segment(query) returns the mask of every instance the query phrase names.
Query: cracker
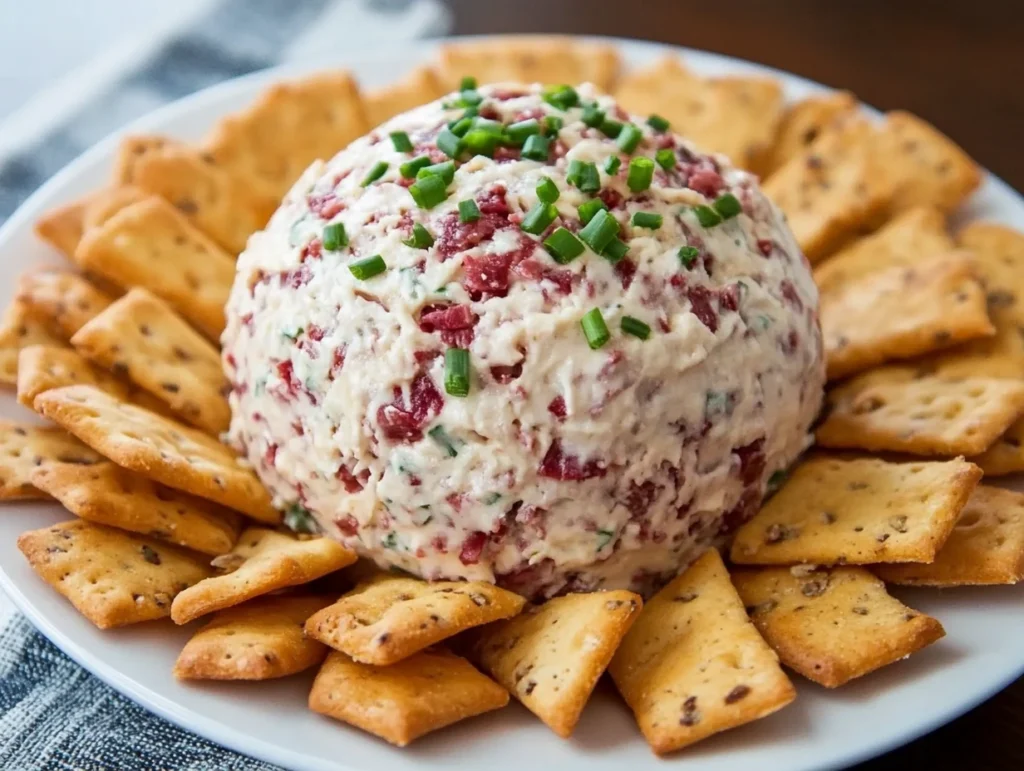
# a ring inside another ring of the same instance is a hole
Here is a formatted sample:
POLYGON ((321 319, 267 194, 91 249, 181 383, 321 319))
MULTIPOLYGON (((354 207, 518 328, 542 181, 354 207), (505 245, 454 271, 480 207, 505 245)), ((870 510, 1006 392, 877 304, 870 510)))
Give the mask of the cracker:
POLYGON ((360 585, 333 604, 322 609, 306 622, 306 634, 345 653, 357 662, 387 666, 467 629, 514 616, 521 610, 526 601, 521 597, 486 582, 425 582, 417 579, 386 575, 360 585))
POLYGON ((834 688, 911 655, 944 636, 943 626, 935 619, 911 609, 887 593, 883 583, 864 568, 842 567, 795 572, 785 567, 752 571, 742 570, 733 574, 732 579, 754 624, 785 665, 807 678, 828 688, 834 688))
POLYGON ((711 735, 769 715, 793 701, 797 692, 781 669, 776 656, 749 621, 717 551, 712 548, 649 601, 614 656, 608 671, 632 711, 647 742, 659 754, 675 751, 711 735))
POLYGON ((37 470, 59 464, 70 464, 87 465, 102 462, 101 456, 61 429, 0 420, 0 500, 48 497, 31 483, 31 476, 37 470))
POLYGON ((34 233, 67 257, 72 257, 84 231, 83 218, 88 205, 88 197, 58 207, 48 211, 38 220, 34 224, 34 233))
POLYGON ((227 574, 212 577, 183 592, 174 602, 171 616, 176 624, 184 624, 206 614, 234 606, 251 599, 287 587, 308 583, 322 576, 340 569, 355 561, 355 555, 335 541, 325 537, 300 539, 293 535, 261 527, 251 526, 244 531, 225 561, 231 567, 237 564, 236 568, 227 574))
POLYGON ((72 603, 75 608, 97 627, 104 629, 132 624, 168 616, 175 596, 185 588, 201 580, 211 573, 206 559, 163 543, 81 520, 72 520, 51 527, 24 533, 18 538, 18 547, 38 575, 72 603))
POLYGON ((855 96, 848 91, 836 91, 831 93, 809 97, 789 106, 785 111, 780 122, 771 150, 765 162, 763 172, 769 174, 792 158, 807 149, 823 131, 837 119, 857 111, 859 104, 855 96))
POLYGON ((120 399, 129 399, 129 388, 120 380, 108 372, 95 366, 72 349, 60 347, 36 345, 22 349, 18 358, 17 394, 18 402, 32 410, 36 395, 46 391, 70 385, 84 384, 94 386, 120 399))
POLYGON ((886 213, 891 191, 872 146, 876 131, 864 116, 853 115, 826 128, 809 148, 789 161, 771 175, 763 185, 764 192, 787 214, 789 225, 809 260, 814 263, 828 256, 861 232, 868 231, 882 223, 886 213))
POLYGON ((916 586, 947 587, 971 585, 988 585, 1011 584, 1024 580, 1024 494, 980 484, 975 490, 961 514, 952 532, 931 564, 880 565, 873 568, 876 574, 887 583, 916 586))
POLYGON ((101 291, 80 275, 64 270, 47 269, 27 272, 19 277, 16 294, 16 298, 30 308, 33 314, 48 321, 54 329, 69 339, 87 321, 103 310, 112 302, 112 298, 101 291))
POLYGON ((819 565, 870 564, 881 562, 931 562, 952 530, 959 515, 981 477, 980 469, 960 458, 944 462, 891 463, 878 459, 842 459, 819 455, 800 464, 777 493, 767 501, 758 513, 737 531, 731 549, 731 560, 738 564, 784 565, 803 563, 819 565))
POLYGON ((1016 321, 1024 321, 1024 300, 1018 300, 1024 297, 1024 234, 996 223, 976 222, 969 225, 957 234, 959 244, 974 254, 979 273, 989 292, 990 306, 1006 313, 1016 321))
POLYGON ((69 511, 82 519, 136 533, 214 556, 228 553, 237 541, 241 527, 241 518, 233 512, 158 484, 109 462, 100 462, 88 466, 55 464, 35 469, 30 476, 31 483, 38 489, 59 500, 69 511))
POLYGON ((483 628, 473 642, 473 658, 490 674, 563 739, 571 734, 593 690, 623 638, 639 615, 642 604, 640 596, 624 590, 564 595, 529 608, 515 618, 483 628))
POLYGON ((444 650, 432 650, 418 653, 388 668, 356 663, 340 652, 331 651, 315 680, 309 698, 309 708, 313 711, 352 725, 402 747, 428 733, 468 718, 503 707, 508 703, 508 692, 479 672, 466 660, 444 650))
POLYGON ((816 431, 817 442, 824 447, 876 451, 888 451, 930 456, 978 455, 988 449, 1024 411, 1024 382, 981 377, 954 379, 936 374, 909 378, 892 369, 894 376, 885 381, 883 371, 868 372, 866 380, 856 377, 830 393, 827 417, 816 431))
POLYGON ((159 135, 132 135, 124 138, 120 142, 115 160, 113 174, 113 185, 118 186, 132 185, 135 180, 135 171, 138 163, 149 155, 174 146, 178 144, 175 140, 159 135))
POLYGON ((433 69, 425 66, 415 68, 401 80, 384 87, 371 90, 364 95, 366 113, 369 126, 376 127, 392 117, 415 107, 432 101, 442 96, 444 89, 433 69))
POLYGON ((123 185, 109 188, 99 191, 89 198, 83 216, 83 226, 86 231, 91 228, 100 226, 122 209, 132 204, 145 199, 149 195, 139 188, 131 185, 123 185))
POLYGON ((71 340, 73 347, 91 360, 127 378, 168 405, 173 412, 192 424, 216 436, 227 430, 231 415, 226 396, 230 386, 223 372, 218 349, 180 318, 168 305, 145 289, 136 288, 118 300, 79 330, 71 340))
POLYGON ((1017 472, 1024 471, 1024 419, 1017 419, 986 451, 978 455, 969 459, 983 469, 985 476, 1001 476, 1017 472))
POLYGON ((207 435, 141 408, 116 399, 92 386, 76 385, 44 392, 35 399, 35 409, 119 465, 168 486, 245 513, 258 520, 271 523, 279 522, 282 516, 273 508, 269 495, 251 470, 242 467, 230 449, 207 435))
POLYGON ((74 255, 81 266, 125 287, 141 286, 148 289, 165 301, 211 340, 217 340, 224 326, 224 308, 234 277, 234 259, 195 228, 170 204, 158 197, 152 197, 123 209, 102 225, 87 232, 74 255))
POLYGON ((33 312, 27 304, 17 299, 6 310, 0 322, 0 383, 15 386, 17 381, 18 360, 21 350, 30 346, 41 345, 66 347, 66 340, 61 338, 44 318, 33 312))
POLYGON ((331 601, 328 597, 305 595, 286 595, 260 598, 219 612, 188 641, 176 660, 173 673, 180 680, 265 680, 291 675, 319 665, 327 655, 327 647, 302 635, 302 623, 314 612, 331 601))
POLYGON ((581 42, 571 37, 553 36, 517 36, 501 37, 480 41, 463 41, 447 43, 440 47, 438 59, 438 73, 446 91, 457 90, 463 76, 473 76, 482 84, 502 82, 564 84, 577 85, 588 81, 605 91, 609 90, 617 77, 621 67, 620 56, 615 46, 603 43, 581 42))
POLYGON ((951 253, 920 261, 917 265, 886 268, 820 295, 820 314, 829 380, 840 378, 894 359, 906 359, 976 338, 994 335, 996 330, 989 320, 985 291, 974 275, 973 260, 965 253, 951 253))
POLYGON ((356 82, 347 71, 336 70, 323 72, 300 80, 277 84, 266 90, 256 102, 246 110, 223 119, 217 125, 203 148, 218 166, 255 186, 263 194, 279 200, 314 160, 329 159, 370 128, 356 82))

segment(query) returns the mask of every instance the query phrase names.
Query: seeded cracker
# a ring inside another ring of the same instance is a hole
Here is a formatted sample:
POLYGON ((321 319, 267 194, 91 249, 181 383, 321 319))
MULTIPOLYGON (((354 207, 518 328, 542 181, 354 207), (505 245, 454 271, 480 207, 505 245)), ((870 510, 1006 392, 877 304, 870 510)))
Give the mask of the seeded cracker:
POLYGON ((66 341, 60 338, 45 320, 36 314, 23 302, 15 300, 6 310, 0 323, 0 383, 15 386, 17 381, 18 358, 22 349, 33 345, 66 346, 66 341))
POLYGON ((234 606, 251 599, 283 588, 308 583, 322 576, 340 569, 355 561, 355 555, 332 539, 319 537, 300 540, 295 536, 260 527, 252 526, 245 530, 232 550, 223 560, 231 572, 210 578, 182 593, 175 601, 171 615, 175 623, 184 624, 206 614, 234 606))
POLYGON ((72 257, 84 231, 83 219, 88 203, 88 196, 48 211, 34 224, 34 231, 37 236, 68 257, 72 257))
POLYGON ((1024 470, 1024 420, 1018 419, 984 453, 971 458, 983 471, 986 476, 1000 476, 1014 473, 1024 470))
POLYGON ((17 393, 18 402, 32 410, 37 394, 60 387, 82 384, 94 386, 118 399, 129 400, 129 388, 112 374, 93 365, 72 349, 59 347, 36 345, 22 349, 18 358, 17 393))
POLYGON ((756 571, 737 571, 732 579, 756 627, 786 665, 811 680, 829 688, 834 688, 908 656, 943 637, 945 632, 937 620, 907 607, 887 593, 882 582, 864 568, 838 567, 794 575, 789 568, 772 568, 756 571))
POLYGON ((369 91, 364 95, 366 113, 370 126, 378 126, 390 118, 415 107, 432 101, 443 95, 444 90, 434 70, 429 67, 417 67, 401 80, 386 86, 369 91))
POLYGON ((327 647, 302 635, 302 624, 310 615, 330 601, 326 596, 284 595, 259 598, 247 603, 218 612, 189 641, 179 655, 174 667, 174 677, 186 680, 265 680, 287 676, 321 664, 328 651, 327 647))
POLYGON ((813 143, 820 133, 839 118, 854 113, 858 108, 858 101, 852 93, 843 90, 807 98, 788 107, 784 113, 763 172, 769 174, 803 151, 813 143))
POLYGON ((134 135, 123 138, 119 145, 113 173, 113 183, 118 186, 133 185, 135 181, 135 173, 139 162, 151 154, 159 152, 166 148, 171 148, 179 144, 176 140, 158 135, 134 135))
POLYGON ((376 667, 355 662, 340 652, 331 652, 317 676, 309 697, 309 708, 316 712, 350 724, 401 747, 430 732, 474 716, 503 707, 508 703, 508 692, 476 670, 464 659, 441 649, 431 649, 414 655, 389 667, 376 667))
POLYGON ((48 320, 54 329, 69 339, 87 321, 103 310, 112 302, 112 298, 99 290, 82 276, 63 270, 45 269, 24 273, 19 277, 16 298, 27 306, 36 316, 48 320))
POLYGON ((306 632, 309 636, 345 653, 355 660, 366 664, 389 665, 469 628, 514 616, 522 609, 525 599, 486 582, 426 582, 416 579, 385 575, 362 584, 335 603, 319 611, 306 622, 306 632))
POLYGON ((484 627, 473 642, 473 659, 563 739, 570 736, 593 690, 624 636, 637 618, 642 606, 642 599, 633 592, 613 591, 566 595, 529 608, 515 618, 484 627))
POLYGON ((916 586, 949 587, 955 586, 1012 584, 1024 580, 1024 495, 1012 491, 981 485, 974 491, 949 537, 931 564, 880 565, 873 568, 877 575, 888 583, 916 586))
POLYGON ((119 465, 168 486, 218 503, 272 524, 280 521, 280 514, 272 507, 269 495, 252 472, 240 466, 231 450, 207 435, 141 408, 116 399, 94 387, 81 385, 46 391, 35 399, 35 409, 119 465))
POLYGON ((633 711, 646 740, 659 755, 675 751, 711 735, 769 715, 793 701, 797 692, 780 668, 776 657, 749 621, 717 551, 711 549, 649 601, 617 651, 608 669, 617 687, 633 711))
POLYGON ((61 429, 57 428, 23 424, 0 420, 0 500, 28 498, 46 498, 44 494, 31 484, 31 476, 36 470, 58 464, 72 464, 87 465, 100 462, 102 458, 95 452, 61 429))
POLYGON ((963 507, 981 477, 980 469, 962 459, 938 462, 891 463, 877 459, 845 460, 818 455, 800 464, 777 493, 767 501, 754 518, 738 530, 731 551, 731 560, 738 564, 786 565, 803 563, 820 565, 867 564, 882 562, 931 562, 949 535, 963 507))

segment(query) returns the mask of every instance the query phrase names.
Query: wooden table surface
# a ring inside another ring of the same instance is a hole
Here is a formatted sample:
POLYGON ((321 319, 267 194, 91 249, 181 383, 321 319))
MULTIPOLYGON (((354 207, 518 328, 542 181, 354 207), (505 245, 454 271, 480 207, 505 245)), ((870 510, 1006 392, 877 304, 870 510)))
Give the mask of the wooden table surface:
MULTIPOLYGON (((957 141, 979 162, 1019 190, 1024 190, 1024 149, 1016 143, 1024 136, 1024 89, 1018 79, 1024 68, 1024 1, 1006 0, 986 4, 925 0, 733 0, 726 2, 679 0, 448 0, 456 34, 539 32, 610 35, 654 40, 712 51, 767 64, 833 86, 853 90, 863 101, 882 109, 905 108, 925 118, 957 141)), ((908 746, 857 767, 857 771, 963 768, 967 771, 1024 770, 1024 678, 971 713, 908 746)))

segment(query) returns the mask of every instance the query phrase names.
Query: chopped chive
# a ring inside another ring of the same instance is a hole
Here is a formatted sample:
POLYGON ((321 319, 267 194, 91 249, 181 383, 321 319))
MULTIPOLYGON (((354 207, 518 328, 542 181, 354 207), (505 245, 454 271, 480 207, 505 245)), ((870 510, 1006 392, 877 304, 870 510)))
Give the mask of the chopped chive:
POLYGON ((462 137, 471 129, 473 122, 473 117, 463 117, 455 121, 454 121, 449 124, 449 130, 458 137, 462 137))
POLYGON ((402 178, 411 178, 416 177, 418 171, 423 168, 430 165, 431 161, 430 157, 426 155, 422 155, 410 161, 401 164, 399 168, 402 178))
POLYGON ((540 161, 547 161, 548 157, 550 140, 542 135, 535 134, 530 136, 525 140, 521 154, 525 158, 540 161))
POLYGON ((447 186, 444 179, 440 176, 435 174, 427 174, 409 187, 409 191, 418 206, 425 209, 432 209, 447 198, 447 186))
POLYGON ((581 239, 596 253, 600 254, 611 242, 613 238, 617 237, 619 230, 619 222, 606 210, 600 210, 578 234, 581 239))
POLYGON ((651 159, 644 157, 635 157, 630 162, 627 177, 627 185, 632 192, 639 192, 649 189, 653 177, 654 163, 651 159))
POLYGON ((446 185, 451 184, 454 178, 455 168, 454 161, 444 162, 425 166, 419 170, 416 175, 417 179, 422 179, 429 176, 438 176, 442 178, 446 185))
POLYGON ((596 103, 592 103, 585 106, 582 115, 582 122, 589 127, 596 128, 602 124, 605 118, 605 113, 599 109, 596 103))
POLYGON ((473 90, 477 88, 477 81, 475 77, 471 76, 463 76, 460 81, 459 91, 473 90))
POLYGON ((402 131, 393 132, 389 135, 395 150, 399 152, 410 152, 414 149, 411 141, 407 133, 402 131))
POLYGON ((378 275, 386 271, 387 267, 383 259, 380 255, 375 255, 352 263, 348 266, 352 275, 359 280, 365 280, 378 275))
POLYGON ((475 131, 480 131, 500 137, 504 134, 505 128, 504 124, 499 121, 492 120, 487 118, 475 117, 472 121, 472 129, 475 131))
POLYGON ((610 338, 610 334, 606 323, 598 308, 594 308, 583 316, 581 320, 581 326, 590 348, 595 350, 607 343, 610 338))
POLYGON ((550 204, 558 200, 560 194, 556 184, 549 177, 543 177, 536 187, 536 192, 540 201, 550 204))
POLYGON ((475 201, 471 199, 466 199, 458 203, 459 218, 460 222, 465 223, 473 222, 480 219, 481 213, 475 201))
POLYGON ((648 118, 647 123, 656 133, 665 133, 670 127, 670 122, 662 116, 655 114, 651 114, 648 118))
POLYGON ((543 118, 545 132, 550 135, 557 134, 562 128, 564 124, 562 117, 555 115, 548 115, 543 118))
POLYGON ((714 209, 705 205, 698 205, 693 209, 700 225, 707 228, 715 226, 722 222, 722 216, 714 209))
POLYGON ((600 179, 596 164, 584 162, 577 160, 572 160, 569 165, 566 179, 569 184, 576 186, 581 192, 597 192, 600 188, 600 179))
POLYGON ((638 211, 633 214, 631 222, 635 226, 650 229, 657 229, 661 227, 663 223, 663 216, 659 214, 648 212, 638 211))
POLYGON ((535 119, 531 118, 526 120, 516 122, 509 125, 506 129, 506 134, 510 142, 516 145, 522 145, 529 137, 540 133, 540 123, 535 119))
POLYGON ((474 107, 480 104, 483 100, 483 96, 474 88, 470 89, 461 90, 459 96, 459 101, 460 105, 468 107, 474 107))
POLYGON ((603 210, 607 210, 607 207, 601 199, 596 198, 586 202, 578 207, 578 211, 581 221, 584 225, 588 224, 599 211, 603 210))
POLYGON ((621 321, 621 328, 624 333, 634 336, 642 340, 647 340, 651 332, 651 327, 638 319, 630 316, 624 316, 621 321))
POLYGON ((388 168, 388 163, 379 160, 371 169, 361 183, 361 187, 365 187, 379 179, 385 174, 388 168))
POLYGON ((439 134, 436 142, 439 149, 451 158, 456 159, 461 152, 462 148, 462 139, 451 131, 446 129, 439 134))
POLYGON ((322 247, 330 251, 335 251, 348 245, 348 238, 343 224, 339 222, 328 225, 324 229, 322 237, 322 247))
POLYGON ((617 263, 628 253, 629 247, 627 243, 616 237, 608 245, 601 254, 613 264, 617 263))
POLYGON ((558 227, 543 243, 544 247, 558 264, 567 264, 573 260, 585 251, 585 246, 577 237, 564 227, 558 227))
POLYGON ((558 216, 557 208, 552 204, 546 204, 542 202, 529 211, 521 224, 521 229, 525 232, 535 235, 539 235, 545 231, 558 216))
POLYGON ((622 129, 624 124, 620 122, 606 117, 599 128, 607 137, 614 139, 618 137, 622 129))
POLYGON ((679 249, 677 254, 684 267, 688 269, 692 267, 699 256, 700 252, 698 248, 691 246, 684 246, 679 249))
POLYGON ((655 155, 655 159, 659 166, 666 170, 671 170, 675 168, 676 164, 676 157, 674 151, 671 149, 665 148, 657 151, 655 155))
POLYGON ((628 123, 623 126, 618 135, 616 140, 618 145, 622 151, 628 154, 633 153, 638 146, 642 138, 642 134, 639 128, 632 123, 628 123))
POLYGON ((445 355, 445 390, 450 395, 463 397, 468 395, 470 390, 470 358, 469 351, 464 348, 447 348, 445 355))
POLYGON ((608 175, 613 176, 618 173, 621 165, 621 159, 617 156, 612 156, 605 160, 604 169, 608 175))
POLYGON ((501 136, 483 130, 473 129, 463 137, 462 142, 463 147, 475 155, 480 155, 488 157, 492 157, 497 146, 501 140, 501 136))
POLYGON ((579 102, 579 96, 575 89, 568 85, 558 85, 556 86, 550 86, 544 89, 543 96, 544 101, 562 110, 567 110, 572 107, 576 106, 579 102))
POLYGON ((436 425, 428 431, 428 435, 446 451, 449 457, 456 457, 458 453, 453 441, 442 425, 436 425))
POLYGON ((471 118, 476 117, 479 113, 479 109, 477 105, 473 105, 466 107, 463 113, 462 118, 471 118))
POLYGON ((597 551, 601 551, 604 547, 608 545, 615 536, 615 531, 603 529, 597 529, 598 540, 597 551))
POLYGON ((411 238, 402 241, 406 245, 414 248, 423 249, 428 248, 433 245, 434 239, 428 230, 421 224, 417 223, 413 226, 411 238))
POLYGON ((742 206, 738 199, 731 193, 725 193, 716 199, 713 204, 715 211, 720 215, 723 220, 733 218, 742 212, 742 206))

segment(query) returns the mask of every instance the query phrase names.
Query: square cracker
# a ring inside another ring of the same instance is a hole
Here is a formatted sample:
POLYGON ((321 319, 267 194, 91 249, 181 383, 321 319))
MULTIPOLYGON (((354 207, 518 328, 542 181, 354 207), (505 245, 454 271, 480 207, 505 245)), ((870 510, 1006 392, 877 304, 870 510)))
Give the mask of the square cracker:
POLYGON ((1024 234, 999 224, 987 222, 976 222, 969 225, 957 234, 958 244, 974 254, 980 276, 988 289, 990 304, 993 308, 1007 314, 1015 321, 1024 322, 1024 234))
POLYGON ((102 462, 102 457, 62 429, 17 423, 0 420, 0 500, 46 498, 45 494, 31 484, 31 476, 37 469, 66 464, 88 465, 102 462))
POLYGON ((233 258, 189 223, 171 204, 155 196, 123 209, 99 227, 93 229, 84 236, 75 254, 77 264, 123 287, 141 286, 148 289, 168 303, 207 337, 216 342, 225 325, 224 308, 234 277, 235 267, 233 258))
POLYGON ((119 144, 112 176, 114 186, 128 186, 134 183, 137 164, 149 155, 177 145, 177 141, 173 139, 159 135, 131 135, 123 138, 119 144))
POLYGON ((484 627, 474 639, 472 657, 525 706, 561 737, 566 738, 571 734, 593 690, 623 638, 639 615, 642 604, 641 596, 623 590, 566 595, 529 608, 514 618, 484 627))
POLYGON ((851 567, 797 571, 782 567, 754 571, 741 569, 731 577, 754 624, 785 665, 811 680, 831 689, 906 657, 943 637, 945 633, 941 624, 933 618, 909 608, 887 593, 883 582, 863 568, 851 567))
POLYGON ((649 601, 614 656, 608 671, 632 711, 647 742, 659 754, 675 751, 711 735, 769 715, 793 701, 797 692, 781 669, 776 656, 750 622, 717 551, 712 548, 649 601))
POLYGON ((80 329, 70 340, 75 349, 93 361, 129 379, 164 403, 176 414, 193 425, 215 435, 227 430, 231 415, 226 396, 230 386, 223 372, 218 349, 190 326, 165 303, 145 289, 135 287, 80 329))
POLYGON ((820 295, 820 314, 829 380, 840 378, 894 359, 906 359, 969 340, 994 335, 996 330, 989 320, 985 292, 974 274, 973 260, 967 253, 950 253, 923 260, 915 265, 885 268, 820 295))
POLYGON ((30 346, 41 345, 66 347, 66 338, 61 338, 45 319, 37 314, 25 303, 16 299, 6 310, 0 322, 0 383, 13 386, 17 385, 18 361, 21 350, 30 346))
POLYGON ((18 361, 17 386, 17 398, 20 404, 33 410, 34 398, 45 391, 70 385, 82 384, 95 386, 119 399, 130 400, 128 386, 112 374, 95 366, 72 349, 52 346, 36 345, 21 349, 18 361))
POLYGON ((365 106, 369 127, 377 127, 392 117, 420 105, 433 101, 443 95, 444 89, 433 69, 429 67, 417 67, 399 81, 367 92, 364 96, 365 106))
POLYGON ((314 160, 328 160, 370 128, 357 84, 348 71, 327 71, 299 80, 277 84, 266 90, 256 102, 247 109, 223 119, 217 125, 203 148, 216 164, 237 177, 253 184, 261 194, 280 199, 314 160))
POLYGON ((485 582, 431 582, 390 575, 383 575, 358 586, 335 603, 319 611, 306 622, 306 632, 309 636, 345 653, 357 662, 379 665, 389 665, 467 629, 514 616, 521 610, 525 602, 524 598, 485 582))
MULTIPOLYGON (((145 199, 149 194, 139 188, 131 185, 124 185, 109 188, 99 191, 89 198, 83 216, 83 226, 85 231, 103 224, 111 217, 125 207, 145 199)), ((73 257, 73 253, 68 256, 73 257)))
POLYGON ((73 604, 76 609, 97 627, 105 629, 169 616, 172 601, 179 592, 209 575, 211 571, 204 558, 159 542, 81 520, 72 520, 51 527, 24 533, 18 538, 18 546, 36 573, 73 604))
POLYGON ((237 605, 253 598, 287 587, 308 583, 329 573, 339 570, 355 561, 355 554, 328 537, 301 538, 254 525, 244 531, 229 554, 220 559, 232 572, 209 578, 176 597, 172 610, 172 618, 176 624, 185 624, 203 615, 237 605))
POLYGON ((233 512, 158 484, 108 461, 85 466, 64 464, 45 465, 33 471, 29 479, 35 487, 60 501, 69 511, 82 519, 136 533, 214 556, 228 553, 237 541, 241 527, 241 517, 233 512))
POLYGON ((332 651, 315 679, 308 701, 311 710, 357 727, 398 746, 404 746, 430 732, 474 716, 503 707, 508 703, 509 695, 503 688, 479 672, 466 660, 440 648, 418 653, 389 667, 376 667, 355 662, 340 652, 332 651))
POLYGON ((979 468, 961 459, 939 462, 891 463, 878 459, 843 459, 817 455, 799 465, 778 492, 737 532, 731 548, 731 560, 738 564, 787 565, 801 563, 822 565, 933 561, 982 475, 979 468))
POLYGON ((119 465, 170 487, 213 501, 264 522, 278 523, 282 516, 273 508, 269 495, 251 470, 241 466, 231 450, 206 434, 117 399, 91 386, 77 385, 44 392, 35 399, 35 409, 119 465))
POLYGON ((84 231, 83 219, 88 203, 88 198, 83 198, 47 211, 34 224, 34 231, 37 236, 68 257, 72 257, 84 231))
POLYGON ((288 676, 320 664, 328 654, 327 646, 305 637, 302 630, 303 622, 314 612, 330 602, 329 597, 297 594, 257 598, 250 602, 218 612, 188 641, 176 660, 173 671, 176 678, 186 680, 264 680, 288 676))
POLYGON ((103 310, 112 302, 113 298, 98 289, 85 278, 69 271, 49 269, 26 272, 19 277, 16 294, 16 298, 30 308, 33 314, 48 321, 54 329, 69 339, 87 321, 103 310))
POLYGON ((1014 584, 1024 579, 1024 494, 980 484, 975 490, 961 514, 952 532, 931 564, 880 565, 873 568, 876 574, 887 583, 916 586, 947 587, 970 585, 1014 584))
POLYGON ((991 476, 1001 476, 1017 472, 1024 471, 1024 419, 1017 419, 986 451, 979 455, 971 457, 970 460, 981 467, 986 477, 991 476))
POLYGON ((803 151, 813 143, 820 133, 840 117, 854 113, 859 107, 858 101, 852 93, 845 91, 838 91, 806 98, 789 106, 784 112, 762 172, 768 174, 780 167, 790 159, 803 151))

